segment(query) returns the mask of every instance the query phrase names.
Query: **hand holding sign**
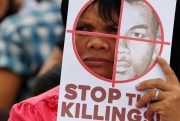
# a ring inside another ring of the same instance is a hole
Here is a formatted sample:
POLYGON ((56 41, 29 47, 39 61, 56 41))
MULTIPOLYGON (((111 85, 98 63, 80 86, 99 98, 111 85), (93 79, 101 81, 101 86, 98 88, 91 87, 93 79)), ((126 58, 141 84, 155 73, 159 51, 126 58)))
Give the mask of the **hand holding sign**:
POLYGON ((155 102, 151 103, 147 110, 146 115, 148 118, 148 119, 152 120, 154 112, 157 112, 160 116, 160 120, 163 121, 179 121, 180 119, 179 113, 180 111, 180 85, 178 80, 175 74, 171 68, 168 64, 163 58, 159 57, 157 57, 157 61, 158 63, 161 67, 166 76, 166 80, 160 79, 161 78, 147 80, 141 83, 136 86, 136 89, 141 91, 142 90, 150 89, 155 88, 159 90, 152 90, 148 92, 138 101, 137 106, 139 108, 143 107, 144 105, 148 103, 155 98, 156 98, 155 102), (160 90, 159 92, 157 91, 160 90))

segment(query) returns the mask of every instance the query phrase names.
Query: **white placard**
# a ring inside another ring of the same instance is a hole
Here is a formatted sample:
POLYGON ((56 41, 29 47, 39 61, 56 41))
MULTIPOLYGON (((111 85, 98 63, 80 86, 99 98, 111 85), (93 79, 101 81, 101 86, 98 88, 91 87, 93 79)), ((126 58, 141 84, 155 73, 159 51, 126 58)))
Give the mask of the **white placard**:
MULTIPOLYGON (((161 55, 169 63, 170 57, 172 36, 175 12, 176 0, 121 0, 121 5, 119 5, 120 11, 117 16, 114 7, 111 17, 113 18, 112 22, 108 17, 103 21, 99 14, 98 1, 93 3, 93 0, 69 0, 69 6, 67 24, 65 42, 62 68, 58 109, 57 120, 60 121, 90 121, 94 120, 113 121, 148 121, 144 116, 144 113, 147 107, 138 110, 135 106, 137 101, 145 92, 140 92, 135 89, 135 85, 145 80, 153 78, 164 78, 164 74, 155 60, 156 55, 161 55)), ((104 7, 103 12, 108 11, 108 7, 104 7)), ((118 6, 118 4, 113 4, 114 6, 118 6)), ((116 1, 117 0, 113 0, 109 2, 116 1)))

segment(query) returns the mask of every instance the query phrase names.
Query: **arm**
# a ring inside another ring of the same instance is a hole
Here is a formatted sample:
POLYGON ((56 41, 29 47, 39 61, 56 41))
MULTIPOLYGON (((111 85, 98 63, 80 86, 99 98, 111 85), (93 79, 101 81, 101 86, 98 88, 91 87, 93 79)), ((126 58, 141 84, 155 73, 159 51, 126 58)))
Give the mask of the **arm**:
POLYGON ((148 92, 139 100, 137 104, 137 108, 141 108, 146 104, 153 100, 156 102, 150 104, 147 110, 146 115, 149 120, 153 120, 153 116, 156 111, 160 116, 160 120, 163 121, 180 121, 180 114, 179 116, 180 108, 180 84, 174 72, 165 60, 160 57, 157 57, 157 62, 161 67, 166 77, 166 80, 160 79, 153 79, 147 80, 141 83, 136 86, 136 89, 140 91, 148 89, 152 89, 155 88, 160 90, 159 92, 156 90, 152 90, 148 92))
MULTIPOLYGON (((34 108, 35 107, 27 103, 22 103, 24 102, 16 104, 12 107, 8 121, 30 121, 28 120, 33 121, 42 121, 42 120, 41 116, 40 116, 38 111, 34 108)), ((43 114, 46 115, 48 114, 43 114)))
POLYGON ((4 108, 5 109, 9 109, 12 105, 16 97, 20 87, 21 83, 21 77, 18 75, 14 73, 13 72, 6 69, 0 69, 0 107, 4 108))
POLYGON ((39 73, 39 75, 40 75, 44 73, 49 69, 55 65, 59 63, 62 63, 62 50, 60 48, 56 47, 53 52, 49 59, 46 61, 39 73))

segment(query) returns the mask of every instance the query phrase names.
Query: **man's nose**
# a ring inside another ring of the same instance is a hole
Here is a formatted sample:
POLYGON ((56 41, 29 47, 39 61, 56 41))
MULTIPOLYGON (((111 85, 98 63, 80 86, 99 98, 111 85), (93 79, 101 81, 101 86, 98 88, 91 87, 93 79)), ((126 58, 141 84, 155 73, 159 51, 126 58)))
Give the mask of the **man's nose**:
POLYGON ((119 40, 119 44, 118 51, 119 54, 129 54, 129 50, 127 46, 127 41, 125 40, 119 40))
POLYGON ((87 44, 87 48, 92 50, 101 51, 99 50, 104 51, 110 50, 109 49, 109 45, 107 41, 109 40, 107 40, 103 37, 90 37, 90 38, 87 44))

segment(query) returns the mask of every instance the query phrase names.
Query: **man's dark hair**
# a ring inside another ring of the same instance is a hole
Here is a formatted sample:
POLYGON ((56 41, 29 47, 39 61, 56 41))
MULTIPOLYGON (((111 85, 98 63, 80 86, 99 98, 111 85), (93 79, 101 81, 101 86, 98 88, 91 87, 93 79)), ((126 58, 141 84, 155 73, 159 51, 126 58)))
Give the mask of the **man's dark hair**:
MULTIPOLYGON (((99 3, 98 4, 98 10, 99 14, 102 19, 103 20, 109 22, 113 22, 113 23, 115 22, 112 14, 113 14, 114 11, 119 17, 120 11, 121 0, 94 0, 91 4, 99 3)), ((69 0, 62 0, 61 7, 61 12, 64 25, 65 27, 66 25, 67 18, 68 6, 69 0)))

